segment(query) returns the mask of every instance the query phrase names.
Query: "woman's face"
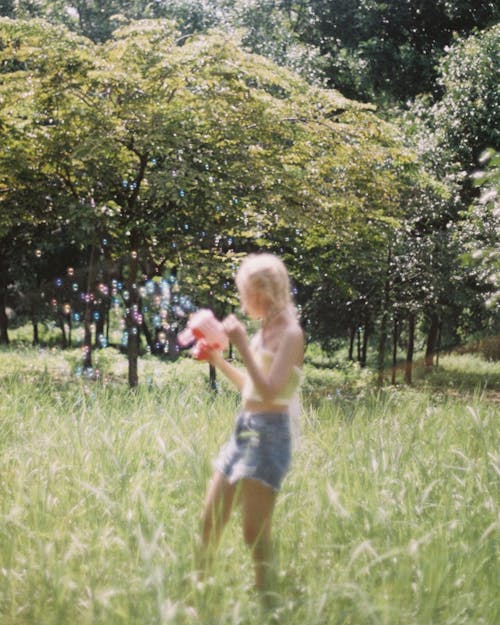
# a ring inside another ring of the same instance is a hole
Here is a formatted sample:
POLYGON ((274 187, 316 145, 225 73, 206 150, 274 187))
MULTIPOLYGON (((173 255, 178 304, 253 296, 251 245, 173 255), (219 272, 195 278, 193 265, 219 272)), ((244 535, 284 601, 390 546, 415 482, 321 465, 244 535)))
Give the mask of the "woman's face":
POLYGON ((246 285, 240 292, 240 298, 243 309, 248 316, 253 319, 263 318, 266 308, 263 296, 261 292, 250 286, 246 285))

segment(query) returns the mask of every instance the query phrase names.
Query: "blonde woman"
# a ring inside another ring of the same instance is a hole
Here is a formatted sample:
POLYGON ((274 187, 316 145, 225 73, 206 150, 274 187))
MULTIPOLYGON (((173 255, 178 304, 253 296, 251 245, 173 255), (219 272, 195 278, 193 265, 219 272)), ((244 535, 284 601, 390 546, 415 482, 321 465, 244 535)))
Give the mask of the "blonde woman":
POLYGON ((266 590, 269 586, 269 574, 272 561, 271 524, 276 497, 291 461, 290 406, 297 393, 300 384, 304 349, 304 337, 291 296, 289 275, 283 262, 275 255, 265 253, 248 255, 241 264, 235 278, 243 311, 252 319, 260 319, 261 329, 249 340, 245 327, 236 316, 230 315, 222 321, 225 331, 230 341, 239 352, 244 369, 237 367, 225 360, 221 351, 209 350, 208 359, 241 391, 242 409, 237 416, 233 433, 229 441, 222 449, 215 463, 215 472, 207 492, 202 521, 202 545, 206 560, 210 560, 235 502, 241 502, 244 540, 251 550, 255 568, 255 585, 258 590, 266 590))

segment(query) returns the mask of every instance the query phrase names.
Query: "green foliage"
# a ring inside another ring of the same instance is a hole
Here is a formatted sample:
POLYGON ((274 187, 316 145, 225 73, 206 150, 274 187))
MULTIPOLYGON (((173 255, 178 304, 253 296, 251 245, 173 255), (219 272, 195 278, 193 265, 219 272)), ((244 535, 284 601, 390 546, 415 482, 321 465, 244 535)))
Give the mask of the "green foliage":
POLYGON ((435 189, 412 198, 409 204, 410 209, 401 240, 403 244, 401 260, 402 274, 401 286, 411 285, 408 279, 419 266, 422 270, 423 282, 417 281, 416 300, 426 307, 426 317, 440 314, 447 336, 443 336, 445 344, 452 344, 475 332, 496 333, 494 315, 484 311, 484 302, 491 295, 494 264, 480 267, 478 263, 462 264, 462 260, 469 258, 485 243, 485 249, 494 250, 498 240, 491 205, 474 204, 475 208, 467 213, 463 212, 477 194, 470 177, 477 166, 476 158, 484 150, 499 143, 496 131, 500 106, 496 85, 498 69, 498 26, 466 38, 457 38, 441 62, 439 82, 443 89, 442 97, 433 101, 426 97, 419 98, 412 111, 406 131, 409 141, 418 148, 423 163, 441 182, 442 192, 436 195, 435 189), (408 264, 408 256, 413 260, 408 264))
POLYGON ((270 248, 284 255, 291 269, 308 332, 328 345, 360 326, 373 333, 384 325, 380 319, 416 311, 428 320, 437 310, 448 323, 451 339, 493 324, 482 309, 483 301, 493 302, 497 270, 492 205, 477 205, 464 219, 464 227, 455 229, 458 213, 475 196, 468 177, 484 147, 498 147, 498 25, 469 37, 470 29, 494 22, 499 10, 490 3, 437 2, 417 5, 409 2, 268 2, 208 2, 197 0, 154 3, 105 1, 97 3, 21 2, 5 7, 5 13, 19 18, 40 15, 89 37, 84 38, 42 21, 1 21, 0 130, 5 148, 0 156, 0 221, 2 285, 17 284, 8 294, 17 309, 30 307, 13 298, 51 280, 36 255, 41 250, 48 267, 57 253, 58 236, 82 272, 93 248, 100 254, 105 273, 121 277, 130 284, 177 269, 191 298, 224 314, 235 301, 229 285, 239 257, 249 250, 270 248), (425 88, 432 92, 413 107, 414 132, 407 139, 441 184, 424 177, 413 155, 402 149, 402 139, 367 106, 319 87, 319 48, 328 67, 329 80, 350 95, 378 101, 404 100, 425 88), (457 257, 471 260, 464 271, 457 257), (306 80, 276 64, 298 70, 306 80), (383 295, 389 275, 391 296, 383 295), (436 80, 434 65, 442 57, 436 80))
POLYGON ((323 54, 329 58, 324 67, 330 84, 348 96, 358 99, 390 104, 394 102, 405 103, 419 94, 436 91, 436 67, 447 45, 451 44, 455 33, 466 35, 477 29, 485 28, 498 22, 499 14, 497 4, 486 0, 472 4, 458 0, 414 2, 410 0, 381 1, 377 0, 342 0, 334 3, 323 0, 286 3, 294 9, 298 16, 296 29, 306 41, 319 46, 323 54))
POLYGON ((278 64, 286 67, 298 73, 311 83, 321 83, 324 76, 324 62, 320 55, 320 49, 317 42, 308 45, 297 30, 297 14, 295 10, 272 0, 236 0, 233 2, 221 1, 226 21, 226 29, 236 28, 242 35, 241 41, 244 48, 252 52, 266 56, 278 64))
POLYGON ((497 77, 500 65, 499 44, 500 28, 495 26, 487 30, 462 38, 456 38, 439 65, 439 84, 443 91, 442 97, 432 103, 424 98, 417 100, 415 111, 422 121, 420 136, 415 137, 424 153, 440 176, 461 186, 462 196, 467 204, 471 201, 470 186, 464 178, 476 168, 480 154, 487 148, 497 149, 499 140, 497 129, 500 121, 500 103, 497 86, 497 77))
POLYGON ((366 1, 287 0, 279 3, 268 0, 171 0, 163 2, 151 2, 144 0, 81 2, 62 0, 21 0, 15 3, 5 2, 0 6, 0 15, 19 18, 43 17, 55 24, 62 24, 96 42, 107 41, 117 27, 139 19, 163 18, 175 21, 184 36, 218 27, 233 35, 236 30, 241 32, 243 45, 250 51, 265 55, 278 63, 294 69, 311 81, 326 81, 349 97, 366 101, 377 101, 383 104, 403 103, 421 93, 439 91, 436 81, 436 67, 447 45, 451 44, 455 33, 466 35, 497 23, 499 18, 498 6, 490 0, 482 0, 473 4, 459 0, 424 1, 417 4, 408 0, 366 1))
POLYGON ((465 215, 457 235, 463 250, 461 258, 467 270, 472 271, 480 284, 484 285, 484 294, 488 307, 495 309, 500 300, 500 228, 499 224, 500 210, 498 195, 500 186, 500 155, 492 150, 484 151, 481 160, 484 169, 473 174, 475 185, 481 189, 481 197, 474 201, 465 215))
POLYGON ((7 114, 7 121, 16 132, 12 143, 21 154, 18 170, 5 158, 0 173, 15 180, 4 202, 8 202, 25 188, 19 181, 27 167, 40 178, 39 194, 50 187, 50 210, 76 243, 83 239, 101 248, 105 239, 106 254, 114 263, 123 258, 128 284, 135 285, 139 264, 156 274, 166 265, 178 267, 199 301, 219 300, 222 309, 228 300, 226 287, 239 255, 250 249, 270 247, 286 254, 280 236, 294 224, 289 248, 300 247, 294 272, 302 266, 311 277, 308 287, 314 292, 317 281, 310 259, 322 248, 327 264, 334 250, 341 249, 348 255, 358 246, 367 249, 367 265, 377 262, 387 237, 401 215, 401 198, 419 174, 412 155, 403 148, 395 129, 375 116, 371 107, 345 99, 336 92, 308 85, 306 81, 262 56, 250 55, 222 33, 191 37, 178 46, 178 35, 172 22, 143 20, 122 27, 105 43, 98 46, 44 23, 3 22, 4 39, 16 40, 17 54, 4 57, 24 62, 23 71, 7 74, 5 84, 30 84, 26 102, 31 115, 7 114))
POLYGON ((438 134, 437 141, 452 162, 458 162, 459 166, 468 173, 474 169, 483 150, 488 147, 498 149, 499 143, 498 128, 500 124, 500 99, 497 79, 500 68, 500 27, 496 26, 484 32, 456 42, 444 58, 440 68, 440 84, 444 92, 444 96, 434 110, 434 127, 438 134))

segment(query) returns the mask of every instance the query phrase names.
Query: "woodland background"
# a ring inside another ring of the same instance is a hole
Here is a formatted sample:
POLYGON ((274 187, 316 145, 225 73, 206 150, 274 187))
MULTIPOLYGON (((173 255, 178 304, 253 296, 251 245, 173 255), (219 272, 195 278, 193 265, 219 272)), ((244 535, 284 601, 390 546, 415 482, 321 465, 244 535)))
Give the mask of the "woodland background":
POLYGON ((380 384, 403 357, 406 381, 411 383, 413 354, 423 348, 427 367, 432 368, 442 348, 480 349, 487 358, 499 358, 499 160, 500 96, 498 88, 500 24, 498 2, 453 0, 223 1, 1 1, 0 8, 0 343, 8 344, 10 330, 30 322, 33 345, 41 342, 39 327, 59 328, 60 346, 83 345, 83 368, 91 372, 93 350, 114 344, 127 354, 129 386, 138 385, 138 358, 144 351, 176 359, 175 334, 195 307, 210 306, 221 316, 236 306, 232 277, 239 258, 250 251, 269 249, 282 255, 290 268, 308 340, 330 350, 346 344, 345 357, 365 365, 370 345, 376 352, 380 384))

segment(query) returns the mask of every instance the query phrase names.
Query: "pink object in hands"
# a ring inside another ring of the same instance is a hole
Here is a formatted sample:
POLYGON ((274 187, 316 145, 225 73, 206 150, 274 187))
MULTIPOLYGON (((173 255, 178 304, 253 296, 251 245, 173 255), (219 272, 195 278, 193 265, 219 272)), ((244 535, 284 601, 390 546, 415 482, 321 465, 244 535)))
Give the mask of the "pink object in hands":
POLYGON ((194 347, 192 353, 195 358, 200 359, 206 359, 206 349, 212 349, 223 350, 227 348, 228 344, 228 339, 221 322, 216 319, 212 311, 208 309, 201 309, 191 315, 185 329, 177 336, 178 342, 181 346, 186 346, 195 341, 199 341, 194 347))
POLYGON ((208 351, 210 347, 204 339, 199 339, 195 344, 190 351, 191 355, 197 360, 208 360, 208 351))

